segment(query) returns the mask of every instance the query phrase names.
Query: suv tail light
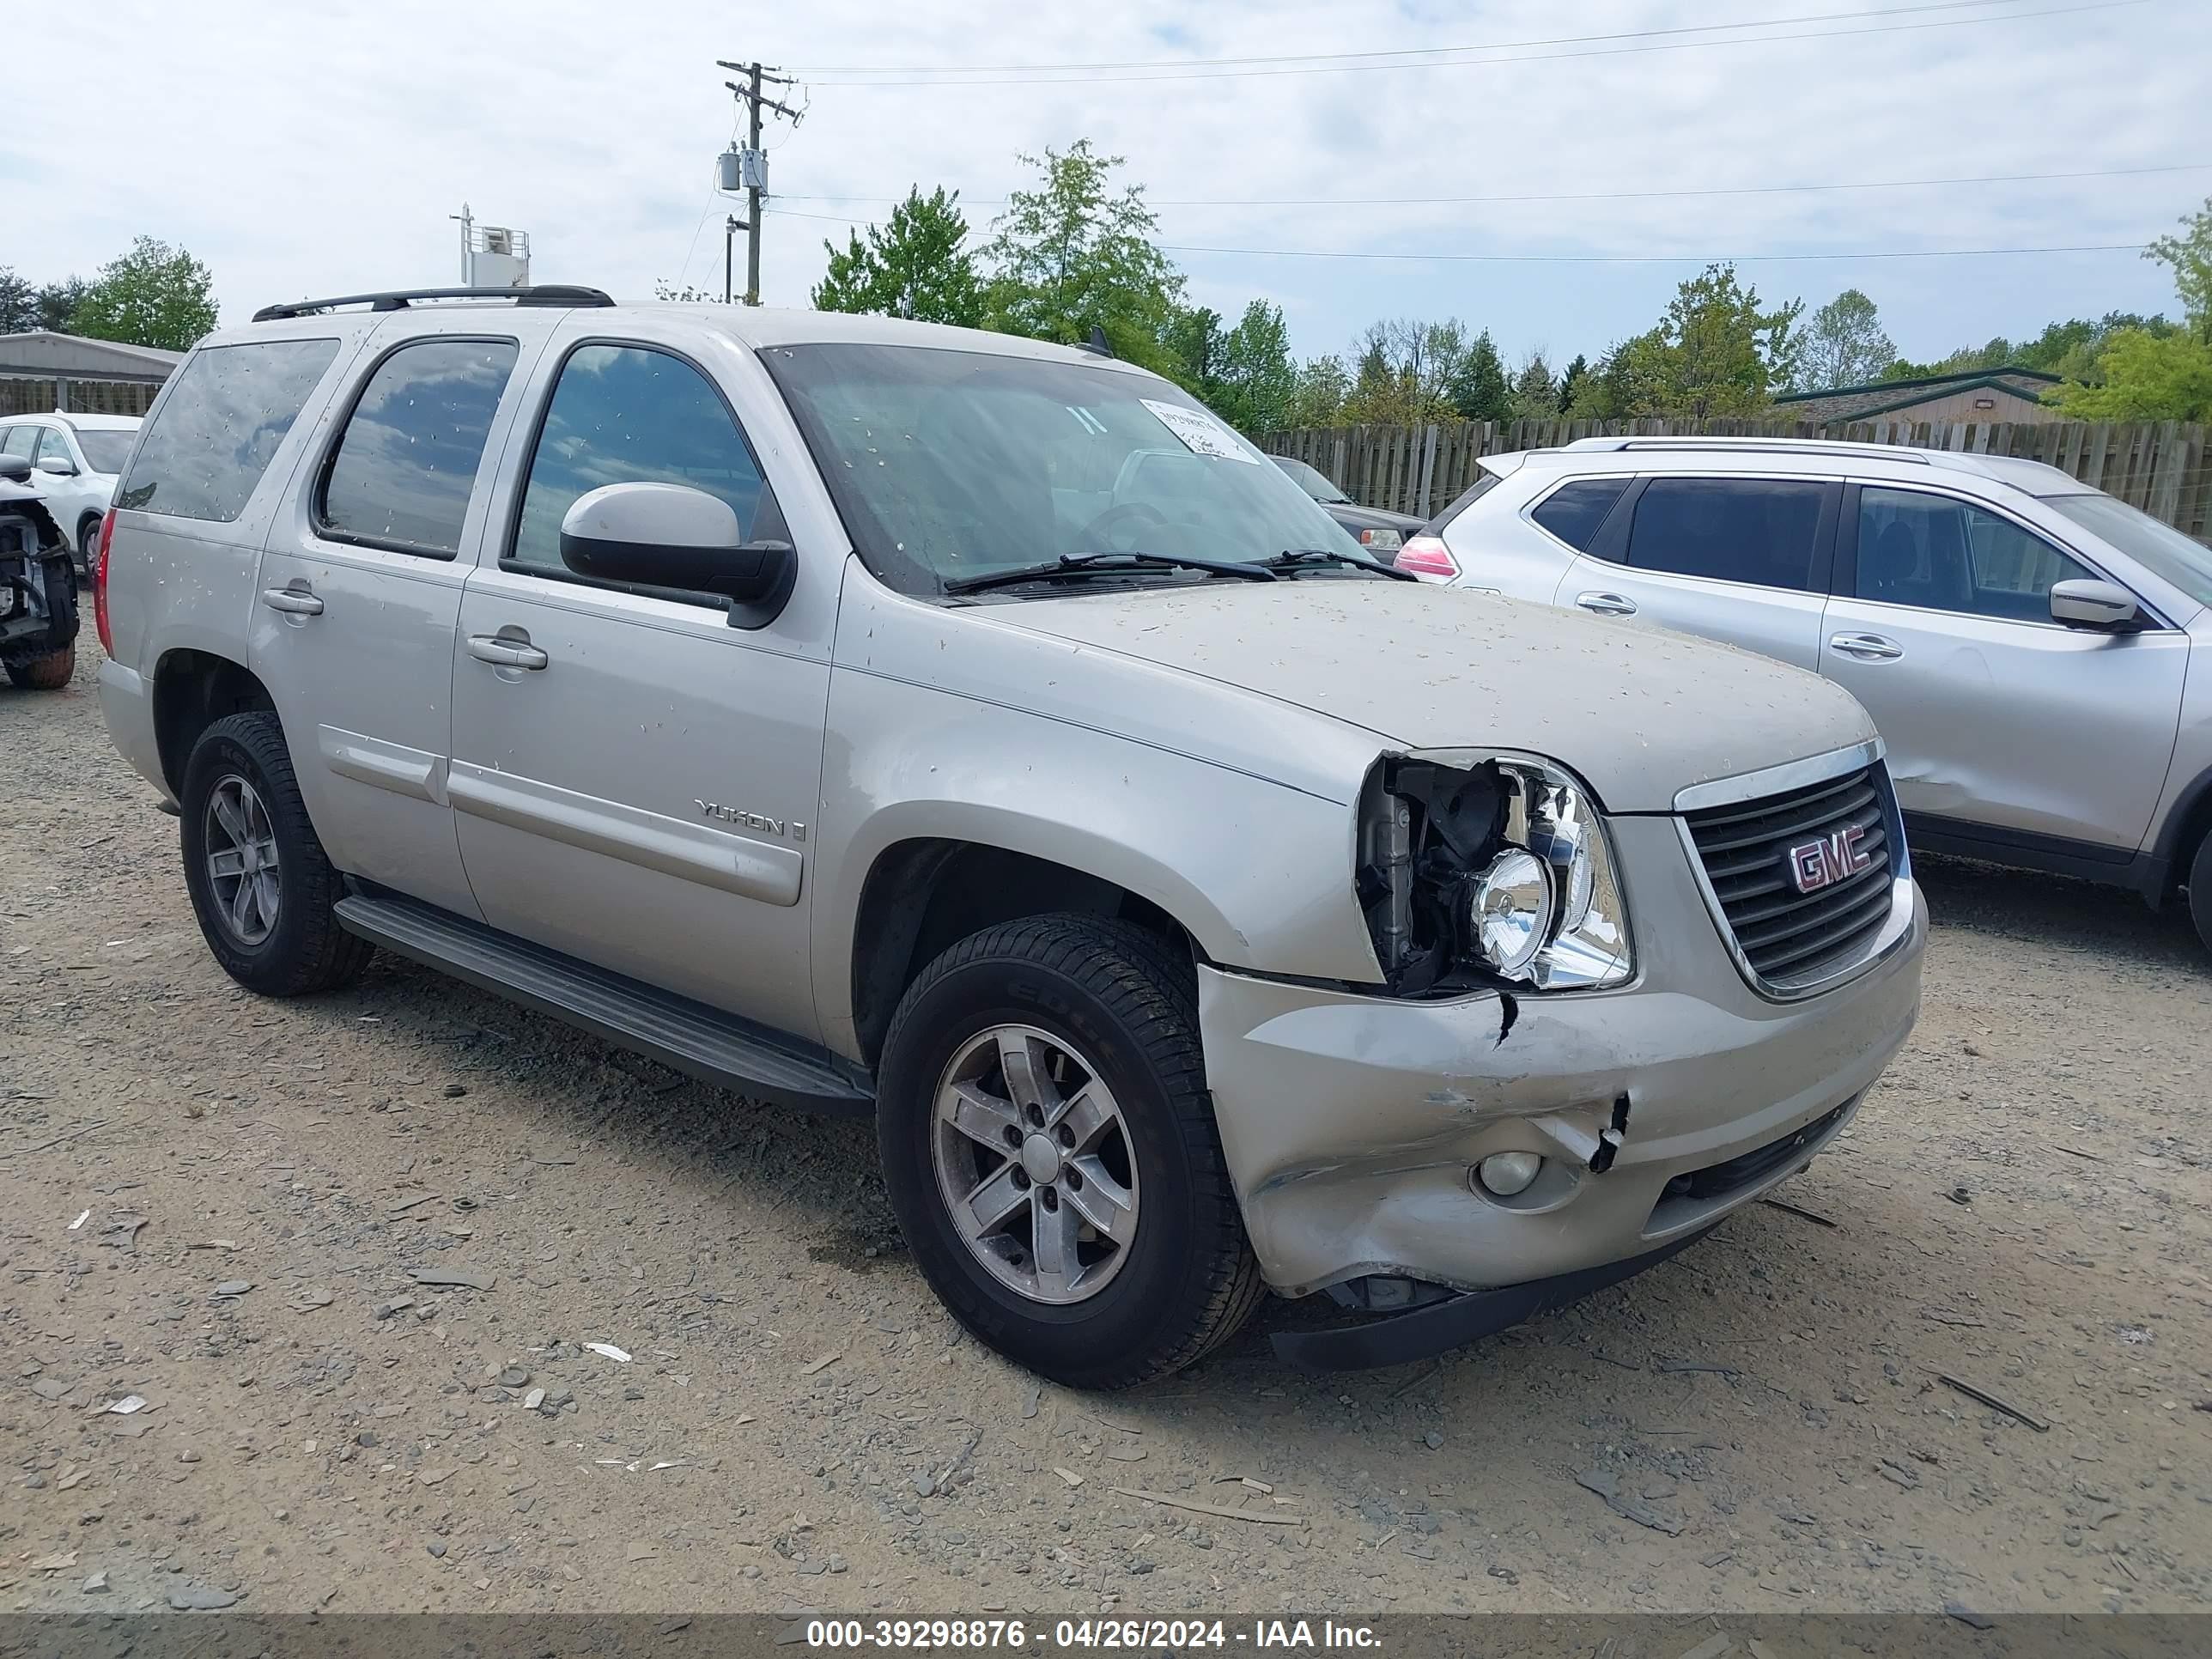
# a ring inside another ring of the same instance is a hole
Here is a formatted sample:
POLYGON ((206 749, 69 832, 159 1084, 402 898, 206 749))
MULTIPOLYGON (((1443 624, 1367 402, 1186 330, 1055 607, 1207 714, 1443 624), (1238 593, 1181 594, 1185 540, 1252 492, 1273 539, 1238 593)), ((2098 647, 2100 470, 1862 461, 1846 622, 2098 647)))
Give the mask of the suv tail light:
POLYGON ((1410 571, 1425 580, 1448 580, 1456 578, 1462 572, 1457 561, 1439 536, 1421 532, 1407 540, 1393 562, 1397 568, 1410 571))
POLYGON ((107 601, 107 583, 111 548, 115 520, 112 509, 103 518, 97 544, 96 556, 92 563, 92 586, 96 631, 103 652, 112 656, 113 649, 107 601))

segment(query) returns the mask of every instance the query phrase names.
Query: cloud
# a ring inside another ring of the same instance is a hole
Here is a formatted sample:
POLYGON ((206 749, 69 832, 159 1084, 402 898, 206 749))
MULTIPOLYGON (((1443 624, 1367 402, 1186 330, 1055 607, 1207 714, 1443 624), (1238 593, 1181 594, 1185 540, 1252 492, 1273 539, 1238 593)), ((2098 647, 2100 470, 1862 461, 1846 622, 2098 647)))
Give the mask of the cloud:
MULTIPOLYGON (((1680 198, 1659 191, 2212 162, 2212 109, 2199 94, 2212 47, 2212 7, 2130 6, 1944 27, 1668 51, 1529 48, 1511 62, 1382 71, 1047 85, 860 88, 812 76, 803 125, 774 123, 763 288, 771 302, 800 304, 841 225, 798 214, 872 217, 888 204, 810 198, 957 185, 981 232, 996 198, 1024 181, 1014 155, 1091 136, 1160 201, 1295 197, 1354 198, 1331 207, 1161 206, 1164 239, 1176 245, 1543 254, 1717 254, 2148 240, 2212 191, 2212 172, 1939 189, 1680 198), (1383 197, 1571 194, 1654 191, 1616 200, 1371 206, 1383 197)), ((227 321, 276 297, 457 280, 459 209, 531 232, 538 280, 587 282, 644 298, 656 280, 718 283, 725 202, 711 191, 713 161, 734 125, 717 58, 753 52, 793 64, 1063 63, 1200 58, 1354 52, 1679 27, 1711 15, 1689 0, 1621 0, 1569 13, 1543 0, 1425 7, 1376 0, 1129 1, 1109 10, 974 0, 957 7, 845 0, 739 13, 708 0, 670 0, 629 17, 577 0, 398 1, 301 8, 112 0, 71 18, 76 54, 98 68, 103 118, 81 119, 81 82, 19 76, 0 185, 15 266, 33 281, 90 270, 143 232, 185 244, 214 268, 227 321)), ((1646 326, 1687 267, 1655 264, 1447 264, 1182 254, 1196 294, 1231 316, 1255 294, 1284 304, 1300 351, 1338 349, 1374 315, 1458 313, 1493 330, 1510 356, 1540 339, 1568 356, 1646 326)), ((2077 313, 2171 305, 2161 272, 2126 253, 2034 258, 1751 265, 1762 292, 1820 301, 1853 283, 1875 296, 1899 347, 1919 356, 2077 313)), ((1837 11, 1832 0, 1740 0, 1735 18, 1837 11)), ((2033 12, 2052 0, 2009 0, 1987 14, 2033 12)))

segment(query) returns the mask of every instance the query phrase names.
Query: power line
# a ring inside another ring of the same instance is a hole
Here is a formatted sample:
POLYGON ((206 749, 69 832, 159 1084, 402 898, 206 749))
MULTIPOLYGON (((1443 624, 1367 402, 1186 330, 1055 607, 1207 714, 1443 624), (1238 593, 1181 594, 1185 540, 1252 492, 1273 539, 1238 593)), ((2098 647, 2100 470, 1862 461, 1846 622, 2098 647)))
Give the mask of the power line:
MULTIPOLYGON (((1640 45, 1605 46, 1492 58, 1465 58, 1425 63, 1328 63, 1303 67, 1188 70, 1157 73, 1061 75, 1020 75, 977 78, 852 79, 817 82, 826 88, 939 88, 1040 85, 1102 85, 1170 81, 1209 80, 1375 72, 1391 70, 1523 65, 1540 62, 1889 33, 2029 20, 2088 11, 2106 12, 2150 3, 2152 0, 2094 0, 2082 3, 1992 16, 1942 19, 1936 21, 1691 41, 1660 41, 1640 45)), ((1506 47, 1467 47, 1459 51, 1500 51, 1506 47)))
POLYGON ((1261 248, 1159 244, 1164 252, 1265 257, 1506 264, 1632 264, 1646 263, 1741 264, 1873 260, 2143 251, 2144 244, 2112 244, 1750 254, 1521 254, 1261 248))
MULTIPOLYGON (((2212 171, 2212 162, 2052 173, 1808 184, 1450 197, 1255 198, 1147 198, 1146 205, 1156 208, 1330 207, 1499 204, 1712 198, 2076 180, 2212 171)), ((901 196, 817 195, 793 195, 781 199, 817 202, 896 203, 906 199, 901 196)), ((1004 206, 1007 198, 963 198, 967 204, 980 207, 1004 206)))
POLYGON ((813 65, 797 66, 799 72, 809 74, 954 74, 1047 73, 1162 68, 1190 68, 1287 64, 1431 57, 1565 45, 1578 45, 1940 11, 1984 9, 1994 5, 2021 3, 2021 0, 1942 0, 1938 3, 1753 20, 1466 46, 1209 58, 1170 58, 1057 64, 813 65))

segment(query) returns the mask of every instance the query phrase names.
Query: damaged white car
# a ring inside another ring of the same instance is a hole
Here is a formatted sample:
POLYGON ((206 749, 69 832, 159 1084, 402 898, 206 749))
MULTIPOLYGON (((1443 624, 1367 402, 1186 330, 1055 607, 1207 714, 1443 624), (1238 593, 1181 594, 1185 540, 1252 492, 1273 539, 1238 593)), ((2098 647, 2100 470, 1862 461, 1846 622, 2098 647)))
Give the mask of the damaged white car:
POLYGON ((616 305, 588 289, 305 301, 204 342, 164 389, 118 497, 105 571, 103 703, 118 746, 181 812, 185 876, 211 951, 241 983, 274 995, 331 988, 382 946, 525 1001, 755 1098, 873 1115, 890 1196, 921 1271, 964 1325, 1019 1363, 1079 1387, 1134 1385, 1186 1364, 1233 1334, 1263 1292, 1331 1296, 1348 1312, 1277 1335, 1288 1357, 1316 1366, 1388 1363, 1466 1340, 1663 1258, 1798 1168, 1840 1133, 1916 1017, 1925 925, 1875 729, 1856 702, 1817 678, 1741 652, 1476 594, 1427 591, 1374 561, 1277 469, 1170 383, 1093 352, 882 319, 616 305))

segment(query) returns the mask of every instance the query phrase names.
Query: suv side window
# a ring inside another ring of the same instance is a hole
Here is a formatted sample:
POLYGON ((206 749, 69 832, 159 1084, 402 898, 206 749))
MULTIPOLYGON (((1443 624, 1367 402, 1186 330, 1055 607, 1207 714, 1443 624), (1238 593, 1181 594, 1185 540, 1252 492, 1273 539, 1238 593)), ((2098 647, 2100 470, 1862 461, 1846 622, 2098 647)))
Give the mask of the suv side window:
POLYGON ((3 439, 0 437, 0 453, 27 459, 31 459, 40 428, 29 423, 21 423, 7 428, 3 439))
POLYGON ((1698 477, 1651 478, 1637 502, 1624 562, 1637 568, 1800 591, 1812 588, 1815 546, 1826 486, 1818 482, 1771 479, 1698 477))
POLYGON ((33 460, 58 458, 75 467, 76 463, 66 435, 58 428, 48 427, 41 429, 33 460))
POLYGON ((1860 491, 1854 592, 1863 599, 2010 620, 2049 622, 2049 589, 2059 580, 2094 578, 2092 572, 2036 535, 2000 515, 1955 497, 1867 486, 1860 491))
POLYGON ((514 341, 432 337, 402 345, 383 359, 365 384, 327 462, 316 508, 318 530, 328 538, 442 558, 454 557, 494 415, 517 359, 514 341))
POLYGON ((1577 551, 1586 551, 1632 480, 1626 473, 1619 477, 1577 480, 1562 485, 1535 507, 1530 515, 1535 523, 1577 551))
POLYGON ((597 343, 578 347, 562 365, 532 455, 507 566, 537 574, 569 577, 558 550, 561 521, 577 497, 605 484, 630 482, 662 482, 688 485, 721 498, 735 511, 744 536, 751 538, 765 494, 763 479, 744 436, 719 392, 698 368, 672 353, 644 347, 597 343))
POLYGON ((115 506, 203 521, 233 522, 241 514, 270 463, 338 350, 335 338, 257 343, 204 349, 194 354, 168 387, 159 412, 144 432, 131 473, 116 493, 115 506))

